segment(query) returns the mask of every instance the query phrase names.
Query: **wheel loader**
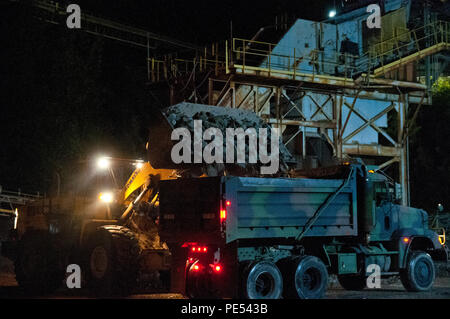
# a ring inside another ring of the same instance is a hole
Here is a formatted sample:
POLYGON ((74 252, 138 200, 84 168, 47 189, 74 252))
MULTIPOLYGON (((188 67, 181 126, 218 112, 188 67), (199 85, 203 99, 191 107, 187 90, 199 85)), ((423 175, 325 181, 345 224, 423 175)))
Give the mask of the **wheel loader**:
POLYGON ((37 295, 50 293, 59 288, 64 288, 67 266, 73 264, 80 266, 82 281, 81 288, 87 288, 90 293, 97 296, 127 295, 137 288, 156 290, 166 289, 169 281, 170 254, 166 245, 160 241, 157 231, 157 195, 158 184, 161 179, 170 179, 172 170, 155 170, 147 163, 140 163, 122 189, 114 192, 104 192, 94 196, 89 196, 79 190, 75 195, 54 196, 41 199, 18 209, 17 226, 11 233, 10 239, 2 244, 2 254, 14 261, 16 280, 26 294, 37 295))

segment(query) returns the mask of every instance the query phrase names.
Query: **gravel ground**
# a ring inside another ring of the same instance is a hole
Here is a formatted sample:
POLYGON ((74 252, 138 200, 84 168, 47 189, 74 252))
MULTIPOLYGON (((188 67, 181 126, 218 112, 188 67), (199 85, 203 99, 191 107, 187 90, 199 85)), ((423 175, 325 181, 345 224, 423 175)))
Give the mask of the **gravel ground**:
MULTIPOLYGON (((400 282, 398 278, 383 279, 381 285, 381 289, 366 289, 360 292, 348 291, 341 288, 333 276, 330 279, 330 284, 326 296, 327 299, 450 299, 450 265, 438 264, 437 269, 438 276, 432 290, 428 292, 416 293, 406 292, 400 282)), ((24 297, 17 285, 13 271, 13 266, 10 261, 0 256, 0 298, 20 298, 24 297)), ((179 294, 169 293, 162 293, 156 294, 136 294, 128 297, 134 299, 185 299, 185 297, 179 294)), ((76 291, 64 291, 58 292, 49 296, 42 296, 42 298, 64 298, 87 298, 84 293, 76 291)))

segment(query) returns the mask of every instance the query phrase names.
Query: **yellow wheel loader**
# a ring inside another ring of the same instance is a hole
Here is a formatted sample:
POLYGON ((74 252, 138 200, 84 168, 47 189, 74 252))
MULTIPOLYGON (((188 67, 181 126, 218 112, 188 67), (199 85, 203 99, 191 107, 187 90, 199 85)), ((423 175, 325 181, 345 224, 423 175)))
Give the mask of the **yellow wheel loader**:
POLYGON ((81 288, 88 288, 90 292, 98 296, 125 295, 137 288, 160 290, 169 286, 170 254, 166 244, 160 242, 157 230, 158 216, 158 184, 161 179, 171 179, 172 170, 154 170, 149 163, 139 163, 123 188, 115 193, 104 192, 96 196, 67 195, 44 198, 18 209, 17 226, 9 240, 2 245, 2 254, 14 261, 17 283, 29 294, 45 294, 66 286, 67 266, 73 264, 80 266, 81 274, 81 288))

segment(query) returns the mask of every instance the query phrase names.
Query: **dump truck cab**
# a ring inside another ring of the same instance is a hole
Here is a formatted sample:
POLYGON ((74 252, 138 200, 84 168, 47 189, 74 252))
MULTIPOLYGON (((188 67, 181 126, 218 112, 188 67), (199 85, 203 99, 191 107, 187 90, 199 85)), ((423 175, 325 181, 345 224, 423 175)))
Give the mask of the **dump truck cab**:
POLYGON ((367 179, 367 183, 373 183, 373 204, 375 208, 375 213, 373 217, 373 227, 369 234, 369 241, 386 243, 394 249, 396 245, 399 252, 399 267, 404 268, 406 264, 406 257, 411 249, 420 249, 429 253, 434 259, 446 261, 447 256, 446 250, 439 240, 439 235, 430 229, 428 213, 422 209, 400 205, 400 200, 396 185, 385 175, 368 170, 367 179))

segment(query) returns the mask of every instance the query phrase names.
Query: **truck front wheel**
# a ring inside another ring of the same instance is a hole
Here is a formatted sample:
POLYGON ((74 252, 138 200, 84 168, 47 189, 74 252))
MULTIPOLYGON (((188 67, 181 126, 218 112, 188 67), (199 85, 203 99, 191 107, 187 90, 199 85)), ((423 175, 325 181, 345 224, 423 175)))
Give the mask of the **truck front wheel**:
POLYGON ((261 261, 252 263, 248 265, 244 266, 243 277, 242 275, 243 294, 245 298, 252 299, 278 299, 282 296, 283 288, 283 279, 280 271, 276 265, 268 261, 261 261))
POLYGON ((284 296, 287 298, 314 299, 319 299, 323 297, 327 289, 328 283, 328 272, 323 262, 318 258, 314 256, 303 256, 301 257, 290 257, 280 261, 280 266, 283 270, 284 276, 284 283, 285 289, 284 296))
POLYGON ((429 254, 421 251, 415 251, 410 254, 407 263, 406 268, 401 271, 400 276, 401 281, 406 290, 416 292, 424 291, 428 291, 432 286, 434 282, 435 278, 435 269, 433 261, 429 254))

